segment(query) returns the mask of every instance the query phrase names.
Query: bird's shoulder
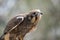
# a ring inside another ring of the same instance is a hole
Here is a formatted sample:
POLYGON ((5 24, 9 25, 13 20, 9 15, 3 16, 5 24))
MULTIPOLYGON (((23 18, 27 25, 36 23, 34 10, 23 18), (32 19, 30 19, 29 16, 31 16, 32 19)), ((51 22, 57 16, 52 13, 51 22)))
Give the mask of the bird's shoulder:
POLYGON ((6 33, 14 27, 19 23, 23 22, 24 18, 25 17, 20 15, 15 17, 14 17, 8 22, 4 31, 4 33, 6 33))

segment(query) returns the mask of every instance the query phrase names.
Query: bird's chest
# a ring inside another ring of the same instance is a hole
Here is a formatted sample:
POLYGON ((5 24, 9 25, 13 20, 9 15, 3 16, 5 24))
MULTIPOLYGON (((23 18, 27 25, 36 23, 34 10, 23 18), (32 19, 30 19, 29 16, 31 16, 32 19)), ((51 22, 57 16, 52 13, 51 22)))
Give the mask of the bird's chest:
POLYGON ((18 35, 22 35, 25 36, 25 34, 34 30, 35 29, 35 25, 25 21, 23 22, 19 25, 18 24, 17 28, 13 29, 15 30, 11 32, 14 33, 18 35))

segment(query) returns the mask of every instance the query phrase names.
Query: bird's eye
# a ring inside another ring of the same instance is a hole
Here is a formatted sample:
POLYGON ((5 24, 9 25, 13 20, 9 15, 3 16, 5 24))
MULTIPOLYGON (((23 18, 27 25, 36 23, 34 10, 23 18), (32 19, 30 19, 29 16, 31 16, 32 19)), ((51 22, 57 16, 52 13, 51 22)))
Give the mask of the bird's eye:
POLYGON ((32 13, 35 14, 36 14, 36 12, 32 13))
POLYGON ((39 12, 34 12, 33 14, 34 16, 38 15, 39 12))

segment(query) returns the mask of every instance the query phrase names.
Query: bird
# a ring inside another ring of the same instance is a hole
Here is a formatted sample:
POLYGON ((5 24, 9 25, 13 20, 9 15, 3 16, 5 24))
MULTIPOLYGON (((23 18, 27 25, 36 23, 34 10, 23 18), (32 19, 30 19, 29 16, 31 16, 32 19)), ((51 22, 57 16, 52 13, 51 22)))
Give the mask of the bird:
POLYGON ((37 26, 36 26, 41 19, 41 18, 43 14, 39 9, 35 9, 28 12, 28 13, 24 15, 25 14, 19 15, 18 15, 14 17, 8 22, 4 31, 3 36, 0 37, 4 40, 23 40, 23 39, 27 33, 28 33, 34 30, 37 26))

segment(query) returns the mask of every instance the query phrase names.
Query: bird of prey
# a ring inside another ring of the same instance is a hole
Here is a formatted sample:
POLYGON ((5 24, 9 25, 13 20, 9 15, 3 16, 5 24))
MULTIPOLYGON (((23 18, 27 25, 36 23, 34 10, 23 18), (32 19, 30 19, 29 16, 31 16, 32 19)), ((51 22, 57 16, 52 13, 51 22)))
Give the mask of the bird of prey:
POLYGON ((41 18, 41 16, 44 14, 38 9, 34 9, 36 10, 33 10, 29 12, 25 15, 18 15, 10 20, 7 25, 4 31, 4 34, 1 38, 4 40, 23 40, 24 36, 28 33, 34 30, 37 26, 36 26, 41 18))

